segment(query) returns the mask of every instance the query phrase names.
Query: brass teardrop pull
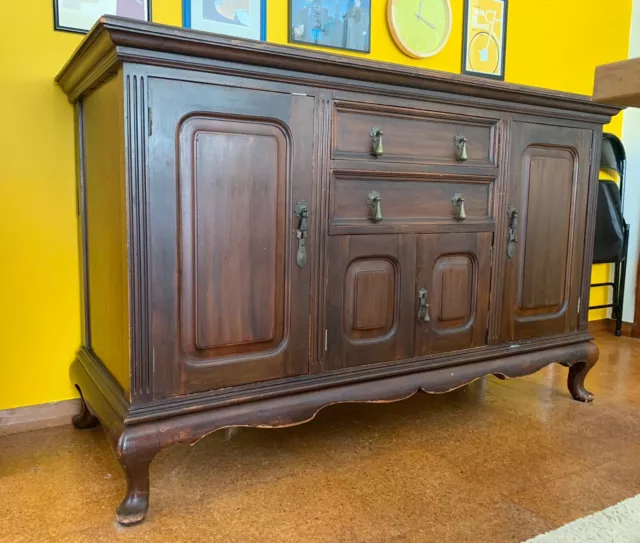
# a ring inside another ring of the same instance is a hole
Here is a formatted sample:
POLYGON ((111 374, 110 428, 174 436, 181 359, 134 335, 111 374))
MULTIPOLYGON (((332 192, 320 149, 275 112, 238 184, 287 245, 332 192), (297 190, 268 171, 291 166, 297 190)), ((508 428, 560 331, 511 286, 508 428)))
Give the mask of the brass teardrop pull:
POLYGON ((383 219, 381 208, 381 195, 376 191, 372 191, 368 196, 368 204, 372 208, 373 214, 369 218, 375 223, 381 222, 383 219))
POLYGON ((459 134, 454 137, 454 144, 456 151, 456 157, 458 161, 463 162, 467 161, 468 157, 467 150, 467 138, 464 136, 459 134))
POLYGON ((466 213, 464 207, 464 197, 462 192, 456 192, 451 200, 454 207, 454 218, 459 221, 464 221, 466 218, 466 213))
POLYGON ((296 262, 299 268, 303 269, 307 261, 306 239, 308 230, 308 225, 309 209, 307 201, 302 200, 297 203, 294 209, 294 214, 301 220, 296 231, 296 237, 298 241, 298 247, 296 255, 296 262))
POLYGON ((383 145, 382 141, 383 131, 381 128, 376 127, 372 127, 370 131, 370 136, 372 139, 372 149, 371 154, 377 158, 383 155, 383 145))
POLYGON ((419 322, 428 323, 430 322, 429 312, 428 295, 428 291, 423 288, 418 291, 418 300, 419 304, 418 313, 417 317, 419 322))
POLYGON ((509 221, 508 224, 507 257, 512 258, 515 252, 515 245, 518 241, 516 237, 517 227, 517 222, 518 212, 514 205, 510 204, 507 211, 509 221))

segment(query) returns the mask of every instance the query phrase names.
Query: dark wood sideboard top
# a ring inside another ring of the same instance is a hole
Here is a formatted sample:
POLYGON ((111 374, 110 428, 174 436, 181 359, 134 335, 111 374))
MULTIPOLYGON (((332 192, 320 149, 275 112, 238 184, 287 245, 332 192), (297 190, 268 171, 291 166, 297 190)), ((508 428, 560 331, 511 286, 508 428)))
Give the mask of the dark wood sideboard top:
POLYGON ((221 71, 220 62, 237 63, 258 68, 255 76, 292 82, 305 86, 344 87, 346 80, 417 89, 431 93, 452 93, 463 97, 493 101, 507 102, 579 112, 592 115, 610 117, 619 112, 620 107, 593 102, 589 96, 548 90, 455 74, 321 52, 251 40, 237 39, 204 32, 104 15, 94 26, 56 77, 58 82, 72 103, 116 71, 120 62, 135 62, 159 66, 181 67, 204 71, 221 71), (295 78, 285 76, 287 72, 296 72, 295 78), (300 74, 308 74, 308 78, 300 78, 300 74))

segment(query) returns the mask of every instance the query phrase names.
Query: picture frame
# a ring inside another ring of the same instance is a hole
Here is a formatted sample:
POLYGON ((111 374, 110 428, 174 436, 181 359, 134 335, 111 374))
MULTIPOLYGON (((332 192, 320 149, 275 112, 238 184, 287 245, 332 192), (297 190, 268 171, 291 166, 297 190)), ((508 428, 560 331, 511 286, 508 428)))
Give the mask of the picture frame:
POLYGON ((505 80, 505 67, 507 38, 508 0, 464 0, 464 20, 462 58, 462 73, 470 75, 498 80, 505 80))
POLYGON ((98 19, 104 15, 117 15, 152 22, 152 0, 53 0, 54 30, 74 33, 85 34, 92 28, 98 19))
POLYGON ((311 45, 333 49, 352 51, 360 53, 370 53, 371 41, 371 0, 289 0, 289 12, 288 23, 289 43, 311 45))
POLYGON ((183 0, 183 27, 202 31, 209 32, 240 38, 266 41, 267 19, 266 0, 183 0))

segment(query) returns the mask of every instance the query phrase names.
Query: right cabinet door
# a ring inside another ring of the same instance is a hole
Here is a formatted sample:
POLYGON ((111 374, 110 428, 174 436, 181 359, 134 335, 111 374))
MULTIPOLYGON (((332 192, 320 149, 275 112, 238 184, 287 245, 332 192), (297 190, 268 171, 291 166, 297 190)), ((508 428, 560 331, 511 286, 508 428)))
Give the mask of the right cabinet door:
POLYGON ((490 256, 493 234, 489 232, 476 233, 457 233, 427 234, 418 236, 417 253, 415 328, 414 356, 442 353, 486 345, 491 270, 490 256))
POLYGON ((513 122, 508 172, 507 215, 507 249, 500 340, 510 341, 563 333, 576 329, 578 324, 578 303, 582 273, 587 201, 590 171, 590 151, 593 134, 592 130, 518 122, 513 122))

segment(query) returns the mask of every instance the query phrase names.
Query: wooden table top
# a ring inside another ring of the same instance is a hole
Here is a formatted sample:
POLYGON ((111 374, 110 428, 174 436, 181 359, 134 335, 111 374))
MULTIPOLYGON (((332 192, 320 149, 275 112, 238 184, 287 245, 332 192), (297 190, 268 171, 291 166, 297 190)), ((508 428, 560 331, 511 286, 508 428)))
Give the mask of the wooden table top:
POLYGON ((635 58, 627 60, 598 66, 596 69, 593 96, 593 101, 601 103, 627 107, 640 107, 640 58, 635 58))

